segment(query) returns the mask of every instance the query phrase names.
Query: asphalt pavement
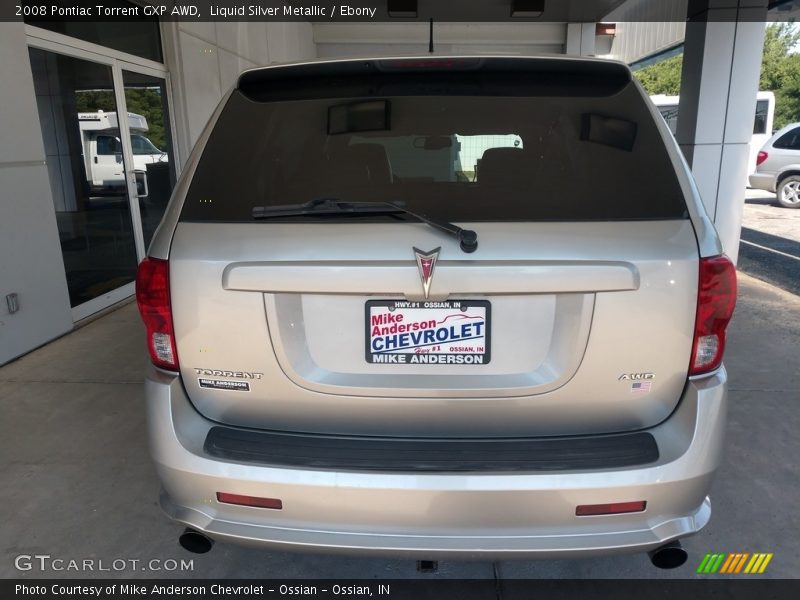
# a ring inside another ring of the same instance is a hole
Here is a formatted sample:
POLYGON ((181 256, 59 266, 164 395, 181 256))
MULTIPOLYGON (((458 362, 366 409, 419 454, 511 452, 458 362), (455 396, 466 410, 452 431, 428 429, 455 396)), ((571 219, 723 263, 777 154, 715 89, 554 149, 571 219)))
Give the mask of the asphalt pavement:
POLYGON ((144 344, 142 325, 132 303, 0 369, 0 482, 0 502, 5 514, 0 523, 0 577, 40 578, 44 577, 327 578, 337 579, 470 578, 493 580, 517 578, 716 578, 694 573, 707 552, 772 552, 774 557, 760 578, 797 578, 800 518, 794 509, 800 493, 799 435, 800 372, 795 363, 800 342, 800 298, 742 274, 738 308, 729 329, 726 363, 730 377, 728 436, 726 458, 711 488, 712 516, 708 527, 683 542, 691 557, 683 567, 668 572, 654 568, 644 553, 572 560, 507 561, 487 562, 440 561, 437 573, 419 573, 413 560, 289 553, 217 543, 209 554, 192 555, 177 544, 183 527, 166 519, 157 505, 159 485, 148 455, 143 399, 144 344), (33 561, 30 569, 20 570, 19 557, 40 555, 67 561, 94 561, 94 570, 60 570, 33 561), (170 561, 192 561, 186 570, 164 571, 170 561), (101 559, 106 570, 121 559, 123 569, 99 571, 101 559))
POLYGON ((775 554, 763 578, 794 578, 798 576, 800 518, 794 508, 800 493, 800 435, 800 372, 796 360, 800 346, 800 274, 800 211, 777 207, 769 195, 748 190, 741 246, 739 303, 729 330, 726 363, 730 376, 727 456, 711 488, 712 520, 704 530, 683 542, 691 557, 683 567, 668 572, 655 569, 644 554, 568 560, 474 562, 441 561, 436 573, 419 573, 413 560, 296 554, 219 543, 206 555, 191 555, 177 544, 182 527, 169 521, 157 506, 159 485, 148 455, 142 389, 145 355, 142 325, 131 303, 0 369, 0 481, 0 502, 7 518, 0 520, 0 577, 40 578, 44 577, 319 578, 347 579, 458 578, 496 580, 519 578, 703 578, 694 571, 707 552, 769 552, 775 554), (94 570, 59 570, 34 563, 30 569, 20 569, 19 557, 40 555, 63 560, 94 561, 94 570), (191 561, 191 568, 164 571, 169 561, 191 561), (99 571, 116 560, 128 561, 122 570, 99 571))
POLYGON ((800 294, 800 209, 788 209, 777 204, 774 194, 757 190, 747 190, 744 211, 738 265, 740 270, 762 280, 795 294, 800 294))

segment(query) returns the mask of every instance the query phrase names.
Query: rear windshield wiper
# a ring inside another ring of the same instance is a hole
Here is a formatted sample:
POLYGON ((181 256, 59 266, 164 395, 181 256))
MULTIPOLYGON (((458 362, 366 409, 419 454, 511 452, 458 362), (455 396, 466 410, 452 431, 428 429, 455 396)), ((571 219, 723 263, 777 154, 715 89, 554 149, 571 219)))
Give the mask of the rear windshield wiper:
POLYGON ((440 230, 450 234, 458 239, 462 250, 467 253, 474 252, 478 246, 477 233, 472 230, 467 230, 449 222, 437 220, 405 208, 402 204, 385 201, 363 202, 344 202, 334 198, 318 198, 304 203, 266 206, 257 206, 252 209, 252 217, 258 220, 307 215, 338 215, 380 213, 405 213, 440 230))

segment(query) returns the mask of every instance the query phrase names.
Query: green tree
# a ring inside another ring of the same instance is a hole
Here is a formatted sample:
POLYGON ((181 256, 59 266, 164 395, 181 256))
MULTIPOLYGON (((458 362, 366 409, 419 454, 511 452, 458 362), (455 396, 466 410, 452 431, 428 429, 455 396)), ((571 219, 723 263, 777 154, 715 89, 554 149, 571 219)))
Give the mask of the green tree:
POLYGON ((773 23, 766 27, 759 89, 774 91, 776 98, 774 125, 774 129, 779 129, 790 123, 800 121, 800 54, 796 53, 794 49, 800 41, 800 32, 793 23, 773 23))
POLYGON ((126 88, 125 92, 128 111, 142 115, 146 118, 149 128, 146 135, 159 149, 168 151, 164 126, 163 104, 160 89, 152 87, 126 88))
POLYGON ((668 95, 677 95, 680 93, 681 75, 683 55, 681 54, 669 58, 635 71, 634 74, 645 89, 649 95, 661 94, 668 95))
POLYGON ((116 112, 116 103, 113 91, 109 90, 76 90, 75 95, 75 104, 77 112, 95 112, 101 110, 105 112, 116 112))
MULTIPOLYGON (((773 129, 779 129, 790 123, 800 121, 800 56, 795 49, 800 43, 800 31, 793 22, 771 23, 766 27, 761 70, 759 85, 759 90, 773 91, 776 97, 775 114, 773 129)), ((679 95, 680 91, 682 59, 682 54, 638 70, 634 74, 649 94, 679 95)))

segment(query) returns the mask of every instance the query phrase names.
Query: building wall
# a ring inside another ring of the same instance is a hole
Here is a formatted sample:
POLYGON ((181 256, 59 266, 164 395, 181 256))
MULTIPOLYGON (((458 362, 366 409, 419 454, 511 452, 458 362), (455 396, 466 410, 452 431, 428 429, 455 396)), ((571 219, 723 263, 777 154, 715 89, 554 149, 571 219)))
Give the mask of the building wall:
POLYGON ((616 24, 616 34, 613 40, 610 51, 606 56, 630 64, 670 49, 682 43, 685 35, 685 22, 658 22, 654 23, 628 22, 621 22, 616 24))
MULTIPOLYGON (((561 23, 434 23, 434 53, 515 54, 564 53, 567 34, 567 24, 561 23)), ((401 56, 427 53, 429 48, 429 24, 422 22, 405 23, 313 23, 313 36, 319 58, 330 58, 348 56, 401 56)))
POLYGON ((233 85, 241 72, 247 69, 281 62, 312 59, 316 57, 316 48, 312 38, 312 27, 309 23, 225 22, 164 22, 162 26, 165 60, 171 74, 177 141, 181 162, 185 161, 192 147, 221 99, 233 85))
MULTIPOLYGON (((54 208, 53 190, 65 187, 51 184, 46 161, 60 163, 64 160, 57 150, 45 152, 43 133, 49 135, 60 126, 56 120, 41 123, 37 103, 47 108, 48 96, 36 96, 23 23, 0 23, 0 81, 14 83, 0 86, 0 250, 0 365, 70 330, 73 322, 54 208), (20 309, 16 314, 8 314, 5 295, 18 293, 20 309)), ((248 68, 286 61, 316 58, 311 25, 307 23, 188 23, 162 23, 162 37, 173 97, 173 116, 179 160, 185 161, 194 143, 220 99, 234 83, 239 73, 248 68)), ((70 200, 59 196, 54 201, 60 205, 70 200)))
POLYGON ((623 61, 629 64, 661 52, 682 43, 684 38, 687 7, 686 0, 665 1, 661 0, 628 0, 616 10, 605 17, 605 21, 616 22, 616 33, 608 57, 623 61))
POLYGON ((5 82, 0 88, 0 365, 72 329, 72 319, 45 154, 24 30, 22 23, 0 23, 0 81, 5 82), (18 294, 20 310, 12 315, 8 313, 5 296, 12 292, 18 294))

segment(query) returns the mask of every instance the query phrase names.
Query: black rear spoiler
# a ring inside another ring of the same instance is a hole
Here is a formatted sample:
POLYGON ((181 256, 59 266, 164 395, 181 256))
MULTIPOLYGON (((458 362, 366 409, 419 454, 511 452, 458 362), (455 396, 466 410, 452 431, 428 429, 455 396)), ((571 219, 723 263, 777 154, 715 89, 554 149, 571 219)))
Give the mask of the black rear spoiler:
POLYGON ((352 59, 298 64, 249 70, 240 76, 236 88, 253 101, 269 101, 326 97, 330 98, 405 95, 493 95, 524 96, 537 95, 560 96, 608 96, 617 92, 631 81, 631 71, 623 63, 593 59, 579 59, 556 57, 422 57, 404 58, 352 59))

